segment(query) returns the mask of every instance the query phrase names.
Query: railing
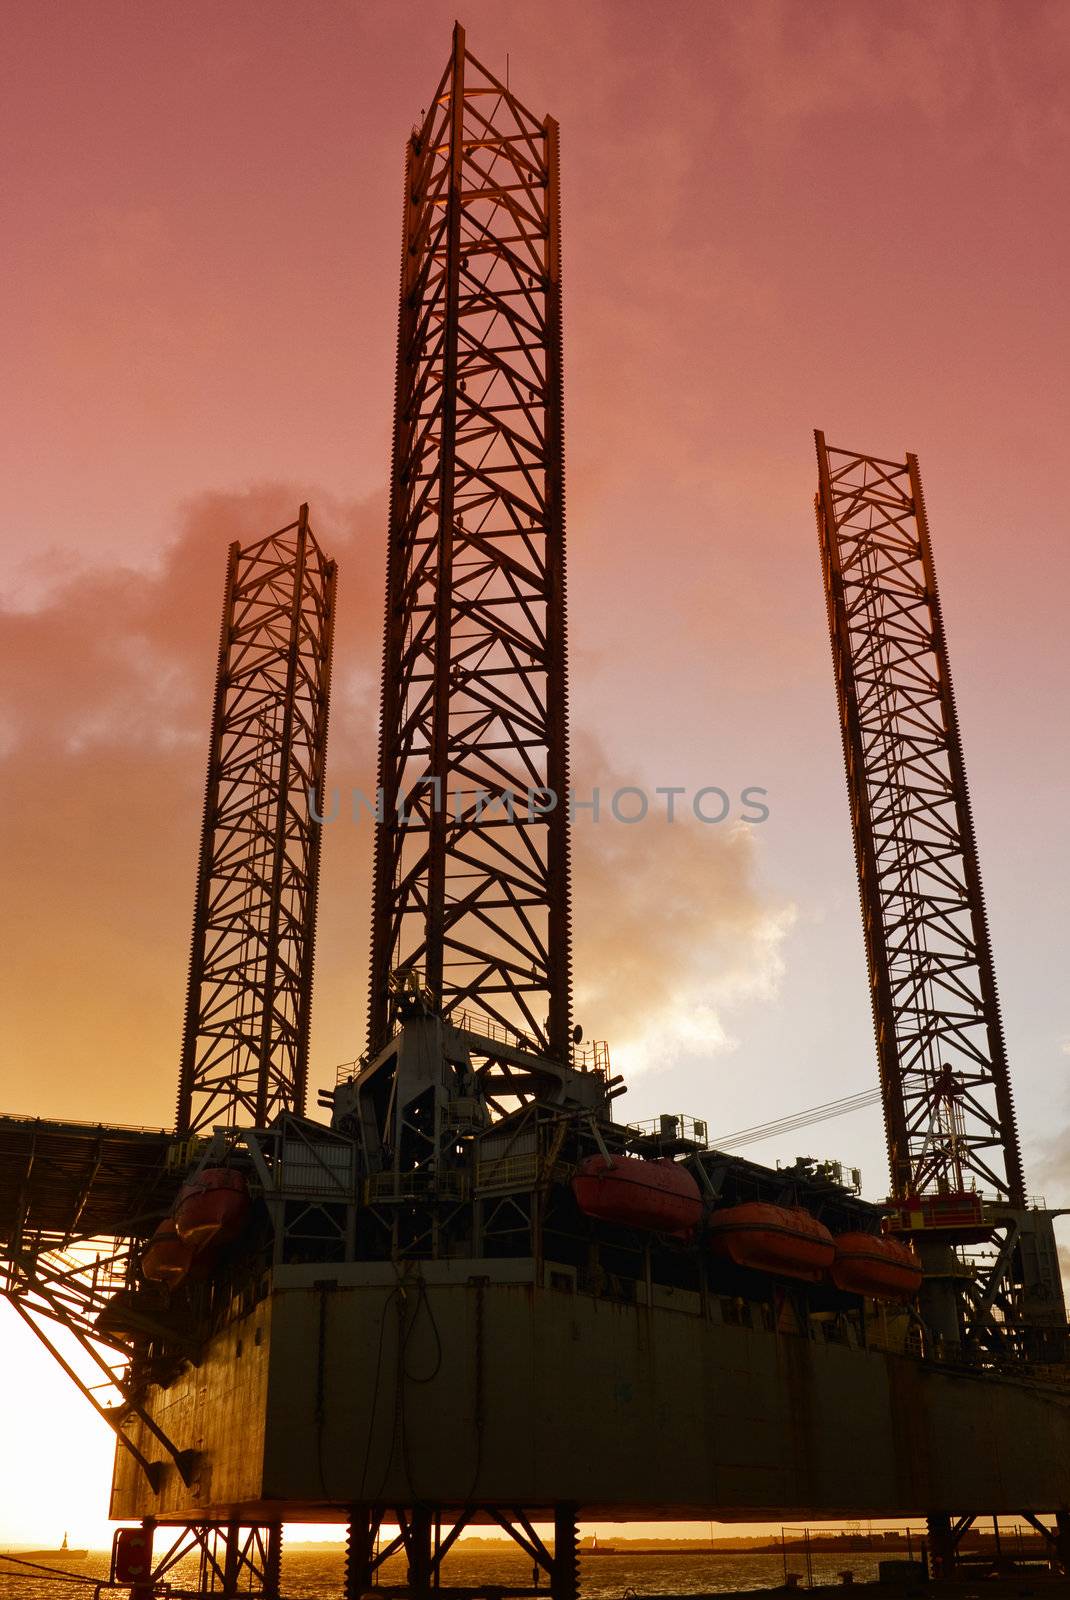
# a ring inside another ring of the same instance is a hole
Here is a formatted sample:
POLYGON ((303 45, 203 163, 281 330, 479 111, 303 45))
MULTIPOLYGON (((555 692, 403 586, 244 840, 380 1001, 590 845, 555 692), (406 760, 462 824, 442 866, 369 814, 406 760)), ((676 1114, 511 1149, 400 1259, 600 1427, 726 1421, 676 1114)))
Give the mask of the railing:
MULTIPOLYGON (((522 1033, 519 1029, 505 1025, 474 1011, 466 1009, 450 1013, 446 1020, 463 1031, 539 1056, 543 1054, 542 1046, 522 1033)), ((584 1071, 600 1071, 609 1076, 609 1051, 607 1042, 597 1040, 581 1044, 571 1044, 569 1050, 569 1063, 574 1069, 584 1071)))
POLYGON ((113 1131, 173 1137, 173 1130, 140 1124, 92 1121, 82 1119, 45 1117, 38 1112, 5 1112, 0 1115, 0 1125, 12 1122, 25 1123, 43 1123, 47 1128, 58 1132, 64 1128, 82 1129, 96 1133, 113 1131))
POLYGON ((921 1360, 925 1354, 921 1329, 918 1324, 901 1313, 897 1315, 882 1303, 878 1303, 876 1315, 867 1319, 864 1336, 867 1348, 893 1354, 906 1355, 921 1360))
POLYGON ((520 1189, 536 1187, 540 1173, 540 1157, 534 1152, 525 1154, 501 1157, 476 1162, 474 1185, 479 1190, 496 1189, 520 1189))
POLYGON ((535 1054, 540 1054, 540 1046, 516 1028, 510 1027, 480 1013, 465 1009, 461 1009, 448 1014, 445 1020, 451 1025, 465 1032, 535 1054))
POLYGON ((837 1187, 856 1194, 861 1193, 862 1183, 861 1170, 843 1161, 832 1158, 797 1157, 790 1164, 777 1161, 776 1170, 790 1177, 813 1183, 820 1183, 837 1187))
POLYGON ((708 1125, 706 1121, 682 1114, 663 1114, 656 1117, 628 1124, 629 1129, 641 1137, 664 1143, 686 1142, 704 1149, 708 1147, 708 1125))
POLYGON ((335 1087, 356 1077, 367 1064, 368 1060, 367 1054, 352 1061, 342 1063, 337 1066, 335 1072, 335 1087))
POLYGON ((603 1040, 595 1040, 579 1045, 573 1045, 570 1052, 570 1064, 578 1070, 589 1072, 601 1072, 608 1080, 610 1073, 610 1060, 608 1042, 603 1040))
POLYGON ((183 1172, 192 1162, 197 1150, 208 1143, 208 1135, 192 1135, 187 1137, 180 1137, 168 1146, 165 1158, 165 1167, 168 1172, 183 1172))
POLYGON ((468 1175, 460 1172, 435 1172, 420 1170, 403 1172, 384 1172, 369 1174, 364 1183, 365 1204, 387 1201, 431 1200, 461 1201, 466 1198, 468 1190, 468 1175))
MULTIPOLYGON (((443 1020, 451 1026, 478 1037, 538 1056, 543 1054, 542 1045, 527 1036, 518 1028, 504 1024, 481 1013, 468 1009, 461 1009, 448 1014, 443 1020)), ((569 1065, 578 1070, 587 1072, 598 1071, 609 1077, 610 1063, 608 1043, 602 1039, 579 1044, 571 1044, 569 1050, 569 1065)), ((335 1070, 335 1085, 352 1080, 368 1065, 370 1057, 367 1052, 354 1060, 339 1064, 335 1070)))

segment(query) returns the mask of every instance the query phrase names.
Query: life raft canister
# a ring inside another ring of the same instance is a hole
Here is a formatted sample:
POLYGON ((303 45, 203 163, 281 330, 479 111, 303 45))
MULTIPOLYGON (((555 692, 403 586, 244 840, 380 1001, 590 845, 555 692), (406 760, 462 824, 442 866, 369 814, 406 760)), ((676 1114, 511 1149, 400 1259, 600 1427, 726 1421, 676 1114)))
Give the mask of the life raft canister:
POLYGON ((694 1176, 682 1166, 667 1158, 650 1160, 627 1156, 611 1156, 608 1160, 598 1153, 583 1159, 572 1180, 572 1190, 580 1210, 587 1216, 619 1225, 669 1233, 681 1237, 688 1237, 701 1218, 703 1208, 700 1190, 694 1176))
POLYGON ((245 1177, 233 1168, 206 1168, 189 1180, 179 1192, 173 1215, 178 1236, 199 1252, 210 1244, 220 1248, 238 1237, 245 1226, 251 1205, 245 1177))
POLYGON ((829 1270, 835 1257, 835 1241, 829 1230, 809 1213, 798 1207, 783 1207, 764 1202, 746 1202, 716 1211, 710 1216, 707 1226, 708 1245, 714 1254, 729 1259, 737 1265, 774 1274, 817 1282, 829 1270))
POLYGON ((912 1298, 920 1287, 923 1275, 922 1264, 913 1248, 893 1238, 856 1232, 837 1235, 835 1241, 836 1251, 830 1274, 833 1284, 841 1290, 883 1300, 906 1300, 912 1298))

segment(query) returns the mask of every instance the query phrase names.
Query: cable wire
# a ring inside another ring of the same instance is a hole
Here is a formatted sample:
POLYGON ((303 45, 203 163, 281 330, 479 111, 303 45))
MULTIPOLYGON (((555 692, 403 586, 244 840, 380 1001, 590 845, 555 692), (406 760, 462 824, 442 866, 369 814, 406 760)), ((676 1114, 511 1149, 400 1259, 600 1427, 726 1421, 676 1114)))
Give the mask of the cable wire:
POLYGON ((712 1143, 714 1148, 730 1150, 747 1144, 756 1143, 877 1104, 881 1098, 881 1089, 877 1087, 787 1115, 764 1124, 754 1125, 714 1139, 712 1143))

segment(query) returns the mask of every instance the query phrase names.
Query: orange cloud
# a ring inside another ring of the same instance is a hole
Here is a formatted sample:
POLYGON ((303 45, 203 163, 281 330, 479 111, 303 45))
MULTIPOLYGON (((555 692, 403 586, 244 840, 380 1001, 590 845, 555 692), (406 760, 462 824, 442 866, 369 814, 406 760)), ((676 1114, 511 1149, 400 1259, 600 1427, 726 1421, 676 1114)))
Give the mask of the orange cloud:
MULTIPOLYGON (((226 545, 259 537, 292 519, 303 494, 294 486, 268 485, 243 494, 202 496, 188 507, 178 537, 152 572, 93 572, 59 585, 39 610, 0 617, 0 679, 4 686, 0 801, 5 815, 6 907, 11 937, 4 971, 7 1044, 19 1078, 4 1091, 8 1109, 126 1121, 169 1122, 172 1112, 226 545)), ((373 749, 384 509, 380 501, 342 506, 322 498, 312 510, 312 528, 342 568, 332 724, 332 758, 340 767, 365 772, 373 749)), ((321 934, 321 970, 338 957, 330 921, 321 934)))
MULTIPOLYGON (((169 1122, 172 1112, 208 726, 226 545, 259 537, 292 517, 303 494, 294 485, 266 485, 243 494, 205 494, 188 506, 178 536, 152 571, 95 571, 59 584, 38 610, 4 615, 0 643, 5 739, 0 775, 7 825, 9 918, 18 932, 6 967, 8 1040, 21 1074, 11 1109, 126 1121, 169 1122)), ((740 996, 767 992, 775 981, 787 912, 766 902, 755 888, 755 842, 747 833, 652 817, 638 827, 577 822, 575 888, 579 1006, 589 1032, 610 1036, 636 1067, 664 1056, 692 1025, 723 1046, 729 1040, 720 1013, 740 996)), ((312 498, 312 528, 341 566, 327 785, 373 792, 386 506, 380 500, 344 505, 312 498)), ((372 834, 366 821, 328 828, 323 853, 312 1076, 326 1081, 334 1064, 363 1048, 372 834)), ((598 784, 607 795, 622 783, 595 739, 582 733, 576 739, 577 788, 598 784)))
POLYGON ((794 920, 794 907, 762 891, 757 882, 760 826, 739 821, 708 825, 695 820, 685 797, 677 802, 676 820, 669 822, 666 801, 653 797, 645 820, 629 826, 611 818, 608 797, 630 781, 615 771, 596 739, 581 731, 574 740, 573 767, 577 796, 586 799, 597 785, 603 798, 599 823, 579 811, 573 832, 576 1011, 589 1036, 609 1038, 615 1068, 628 1074, 671 1067, 679 1051, 700 1046, 706 1054, 733 1048, 727 1018, 741 1000, 774 996, 782 965, 782 944, 794 920))

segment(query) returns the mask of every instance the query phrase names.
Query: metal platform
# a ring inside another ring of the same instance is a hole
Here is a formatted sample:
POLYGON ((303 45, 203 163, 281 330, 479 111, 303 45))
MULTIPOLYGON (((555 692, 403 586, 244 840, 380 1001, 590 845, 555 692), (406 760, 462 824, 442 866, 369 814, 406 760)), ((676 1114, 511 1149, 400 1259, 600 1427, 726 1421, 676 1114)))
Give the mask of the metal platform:
MULTIPOLYGON (((654 1520, 712 1516, 724 1520, 920 1515, 979 1503, 997 1513, 1043 1509, 1070 1501, 1070 1389, 981 1372, 967 1373, 850 1341, 827 1319, 774 1319, 767 1304, 658 1285, 640 1288, 635 1303, 579 1290, 568 1268, 520 1259, 280 1265, 263 1285, 263 1299, 219 1330, 199 1361, 148 1402, 153 1416, 180 1448, 196 1451, 188 1485, 166 1464, 154 1494, 133 1460, 119 1452, 111 1516, 223 1521, 348 1520, 353 1505, 466 1507, 471 1520, 492 1520, 486 1506, 522 1505, 533 1519, 565 1501, 582 1506, 585 1518, 654 1520)), ((131 1435, 147 1454, 154 1443, 135 1419, 131 1435)))
POLYGON ((913 521, 909 668, 870 696, 846 743, 896 1203, 869 1204, 831 1163, 771 1169, 708 1147, 706 1121, 674 1115, 632 1128, 618 1122, 607 1048, 573 1026, 558 131, 470 53, 458 24, 446 70, 408 142, 379 754, 368 1050, 321 1100, 331 1125, 305 1116, 312 968, 335 571, 309 534, 308 515, 231 556, 220 640, 176 1132, 0 1118, 0 1289, 118 1436, 111 1515, 144 1523, 119 1535, 108 1585, 164 1595, 182 1555, 200 1552, 197 1595, 278 1597, 284 1520, 347 1523, 346 1600, 366 1595, 383 1560, 405 1548, 410 1595, 429 1600, 443 1556, 467 1523, 499 1524, 549 1578, 552 1600, 578 1595, 577 1518, 746 1520, 925 1515, 939 1572, 953 1568, 956 1540, 978 1510, 1026 1515, 1070 1570, 1070 1360, 1050 1214, 1026 1204, 965 783, 916 460, 901 465, 819 448, 827 590, 845 718, 888 622, 899 661, 901 525, 913 521), (834 1272, 836 1242, 860 1231, 871 1253, 891 1225, 921 1245, 910 1292, 873 1279, 852 1292, 834 1272), (643 1166, 672 1161, 692 1208, 674 1214, 584 1201, 585 1182, 643 1166), (719 1228, 756 1229, 750 1204, 826 1236, 828 1257, 719 1253, 719 1228), (896 752, 897 704, 916 682, 937 743, 896 752), (962 863, 956 939, 946 948, 944 881, 949 859, 962 863), (887 567, 871 564, 874 515, 885 516, 887 567), (960 1008, 964 971, 976 973, 976 1005, 960 1008), (873 803, 892 777, 903 804, 873 803), (947 780, 929 792, 933 748, 947 780), (553 1521, 552 1555, 534 1522, 553 1521), (926 900, 914 869, 936 875, 926 900))
POLYGON ((176 1136, 162 1130, 0 1115, 0 1242, 6 1243, 22 1232, 70 1239, 77 1235, 110 1238, 142 1231, 148 1215, 162 1215, 171 1201, 178 1178, 168 1179, 166 1158, 176 1136))

